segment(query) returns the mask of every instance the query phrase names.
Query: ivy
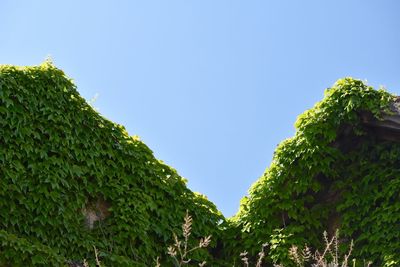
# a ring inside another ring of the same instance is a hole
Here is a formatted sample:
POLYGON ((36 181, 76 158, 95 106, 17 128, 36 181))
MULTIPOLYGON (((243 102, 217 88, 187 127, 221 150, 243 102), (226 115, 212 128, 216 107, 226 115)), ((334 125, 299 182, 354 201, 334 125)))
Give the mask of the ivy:
POLYGON ((174 242, 172 233, 181 234, 182 219, 188 211, 193 219, 192 239, 196 240, 205 235, 213 235, 210 250, 193 253, 193 262, 207 261, 212 266, 230 266, 240 261, 239 254, 244 251, 256 256, 262 246, 266 244, 267 264, 279 263, 291 266, 287 251, 292 245, 301 246, 305 244, 319 248, 322 231, 334 232, 339 227, 344 240, 353 239, 355 245, 353 255, 360 259, 373 260, 375 266, 398 266, 400 262, 400 143, 393 140, 383 140, 362 122, 362 114, 368 114, 377 120, 388 114, 395 97, 382 89, 376 90, 360 81, 350 78, 339 80, 333 87, 326 90, 323 100, 297 118, 295 136, 285 140, 277 147, 271 164, 260 178, 249 190, 249 194, 241 200, 239 212, 227 221, 205 196, 190 191, 186 186, 186 181, 173 169, 154 157, 153 152, 137 137, 129 136, 125 128, 104 118, 81 97, 72 81, 60 70, 48 62, 31 68, 0 65, 0 265, 25 266, 61 266, 86 259, 93 264, 93 247, 97 247, 100 259, 105 266, 152 266, 156 257, 161 256, 161 263, 170 266, 165 249, 174 242))
POLYGON ((102 262, 111 266, 149 266, 157 256, 163 256, 168 245, 172 242, 172 233, 179 231, 182 219, 188 211, 196 222, 192 234, 197 238, 206 233, 218 236, 217 227, 223 217, 216 207, 203 196, 192 192, 186 186, 186 180, 179 176, 175 170, 155 158, 151 150, 136 137, 129 136, 125 128, 106 119, 99 114, 79 95, 73 82, 60 70, 47 62, 39 66, 30 67, 0 66, 0 73, 0 237, 0 264, 11 264, 16 266, 43 265, 57 266, 71 260, 76 261, 93 258, 93 245, 101 252, 102 262), (88 223, 90 214, 101 218, 88 223))
POLYGON ((227 243, 228 257, 233 257, 241 250, 248 250, 255 256, 262 242, 270 242, 269 254, 270 262, 278 262, 290 266, 287 253, 288 246, 306 243, 318 248, 321 244, 318 240, 324 230, 334 227, 340 227, 345 240, 355 239, 355 256, 363 259, 374 260, 374 266, 392 266, 400 264, 400 218, 399 213, 400 173, 398 172, 400 147, 399 143, 379 140, 361 123, 360 112, 367 112, 377 119, 381 119, 383 113, 390 113, 390 105, 395 100, 394 96, 383 90, 375 90, 361 81, 350 78, 346 78, 336 82, 332 88, 327 89, 323 100, 299 116, 295 124, 296 130, 295 136, 282 142, 276 149, 271 165, 262 176, 249 190, 249 195, 242 200, 240 209, 237 215, 230 219, 230 227, 238 231, 230 231, 227 243), (344 127, 349 128, 349 138, 362 140, 361 144, 348 151, 339 147, 344 127))

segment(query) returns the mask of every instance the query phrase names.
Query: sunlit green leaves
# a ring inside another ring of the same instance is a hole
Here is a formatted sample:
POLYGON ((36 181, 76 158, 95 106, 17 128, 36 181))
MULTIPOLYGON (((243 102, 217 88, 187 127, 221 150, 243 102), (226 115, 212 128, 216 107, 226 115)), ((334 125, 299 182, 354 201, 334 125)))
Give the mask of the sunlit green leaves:
POLYGON ((190 191, 176 171, 154 158, 152 151, 137 138, 129 136, 124 127, 102 117, 79 95, 73 82, 50 63, 46 62, 40 66, 30 67, 0 66, 0 218, 0 265, 7 262, 17 266, 58 266, 68 260, 81 260, 93 256, 93 244, 101 251, 103 263, 112 266, 136 266, 152 264, 155 257, 165 254, 164 248, 172 241, 172 232, 179 232, 182 219, 187 209, 196 221, 192 234, 199 237, 205 233, 217 236, 217 225, 223 217, 212 203, 190 191), (92 230, 87 229, 82 209, 98 198, 104 199, 111 204, 110 215, 104 220, 96 222, 92 230), (49 248, 52 252, 41 251, 49 248), (137 240, 133 246, 131 240, 137 240), (37 242, 41 247, 34 246, 37 242))
POLYGON ((243 246, 237 246, 235 236, 226 243, 232 250, 231 258, 243 249, 257 254, 260 238, 271 243, 269 255, 274 262, 287 262, 287 245, 305 241, 318 247, 318 237, 322 232, 330 227, 330 216, 338 211, 342 216, 341 230, 348 238, 355 238, 356 250, 355 255, 365 259, 370 259, 377 263, 390 265, 383 255, 391 255, 390 260, 400 261, 400 218, 397 211, 400 198, 399 145, 395 143, 379 144, 373 136, 368 139, 363 128, 360 124, 359 111, 368 111, 379 119, 384 112, 389 112, 389 105, 395 98, 384 90, 375 90, 361 81, 350 78, 338 80, 333 87, 326 90, 324 99, 298 117, 295 125, 297 130, 295 136, 282 142, 277 148, 271 165, 260 179, 251 188, 247 197, 242 201, 239 213, 232 220, 236 228, 243 229, 241 237, 243 246), (354 136, 364 136, 364 146, 355 149, 350 153, 342 152, 335 143, 343 125, 351 125, 354 136), (282 235, 279 229, 283 229, 290 235, 282 235))

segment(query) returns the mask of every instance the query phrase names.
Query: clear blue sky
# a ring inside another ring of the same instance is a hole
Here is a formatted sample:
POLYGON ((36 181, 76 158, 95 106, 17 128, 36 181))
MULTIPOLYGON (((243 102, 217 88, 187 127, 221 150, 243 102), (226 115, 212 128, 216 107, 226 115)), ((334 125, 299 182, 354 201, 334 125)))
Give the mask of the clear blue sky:
POLYGON ((241 199, 270 163, 276 145, 294 133, 293 124, 297 116, 322 98, 324 89, 341 77, 350 76, 367 80, 373 86, 383 85, 390 91, 400 95, 400 0, 290 1, 181 0, 139 1, 85 1, 79 0, 58 1, 42 0, 34 1, 0 0, 0 63, 23 65, 38 65, 50 54, 56 65, 75 81, 82 96, 89 100, 99 94, 95 105, 105 117, 125 126, 131 135, 138 135, 154 152, 157 157, 173 167, 188 180, 189 187, 208 196, 227 217, 236 213, 241 199))

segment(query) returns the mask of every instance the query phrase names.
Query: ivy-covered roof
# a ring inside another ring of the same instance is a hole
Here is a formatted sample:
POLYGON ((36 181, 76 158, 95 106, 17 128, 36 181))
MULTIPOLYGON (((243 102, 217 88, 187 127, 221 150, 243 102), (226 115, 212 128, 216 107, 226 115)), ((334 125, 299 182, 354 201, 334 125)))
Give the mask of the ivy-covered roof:
MULTIPOLYGON (((190 191, 186 186, 186 181, 172 168, 155 158, 151 150, 136 137, 129 136, 124 127, 114 123, 101 116, 79 95, 73 82, 60 70, 48 62, 38 66, 30 67, 0 66, 0 264, 10 263, 14 266, 56 266, 68 262, 94 258, 93 245, 100 251, 104 264, 111 266, 150 266, 158 255, 163 258, 167 246, 173 242, 172 232, 181 233, 181 224, 187 211, 195 221, 192 234, 196 238, 205 233, 217 235, 217 225, 224 218, 213 204, 202 195, 190 191)), ((210 257, 205 253, 202 258, 210 257)))
POLYGON ((354 239, 353 255, 359 259, 372 260, 374 266, 400 266, 400 99, 382 89, 376 90, 359 80, 348 78, 342 79, 326 91, 323 100, 298 117, 295 136, 284 141, 277 147, 271 164, 242 200, 239 212, 227 221, 205 196, 190 191, 186 186, 186 181, 172 168, 155 158, 151 150, 136 137, 129 136, 123 126, 114 123, 101 116, 79 95, 73 82, 60 70, 47 62, 39 66, 30 67, 0 66, 0 265, 25 266, 58 266, 83 262, 85 258, 93 261, 95 246, 105 266, 152 266, 156 257, 161 256, 161 262, 167 266, 171 265, 166 256, 166 248, 173 242, 172 233, 181 233, 181 223, 187 211, 193 218, 192 237, 212 235, 211 250, 196 252, 192 257, 193 263, 206 260, 213 266, 229 266, 238 261, 240 252, 245 250, 256 256, 262 244, 266 243, 267 264, 279 263, 289 266, 288 251, 292 245, 302 246, 306 244, 316 247, 321 246, 320 237, 324 229, 332 236, 340 228, 341 241, 348 243, 354 239))
POLYGON ((346 78, 337 81, 334 86, 326 90, 323 100, 299 116, 295 124, 296 130, 295 136, 283 141, 276 149, 272 162, 263 175, 249 190, 249 195, 242 199, 240 210, 230 223, 239 231, 234 238, 242 240, 240 249, 235 242, 228 243, 235 252, 246 249, 256 254, 263 242, 269 242, 269 256, 271 261, 289 264, 288 251, 292 245, 301 246, 305 244, 318 246, 324 229, 332 236, 338 228, 344 241, 354 240, 355 244, 353 255, 359 259, 373 260, 375 266, 398 266, 400 262, 400 133, 398 99, 383 89, 376 90, 360 81, 352 78, 346 78))

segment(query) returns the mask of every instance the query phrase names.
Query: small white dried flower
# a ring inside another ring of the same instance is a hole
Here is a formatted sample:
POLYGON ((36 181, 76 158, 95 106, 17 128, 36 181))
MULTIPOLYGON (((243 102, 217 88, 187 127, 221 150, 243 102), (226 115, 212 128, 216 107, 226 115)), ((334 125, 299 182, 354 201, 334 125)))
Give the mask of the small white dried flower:
POLYGON ((155 267, 161 267, 159 260, 159 257, 156 258, 156 263, 155 267))
POLYGON ((308 261, 312 256, 312 253, 310 248, 306 245, 305 244, 305 248, 303 250, 303 258, 306 260, 304 261, 308 261))
POLYGON ((171 246, 168 247, 168 252, 167 252, 170 256, 175 257, 177 254, 175 247, 171 246))
POLYGON ((245 265, 246 266, 250 265, 249 264, 247 254, 248 256, 248 252, 246 251, 245 251, 241 253, 240 254, 241 259, 245 265))
POLYGON ((204 238, 201 238, 199 243, 199 247, 201 248, 205 248, 206 247, 210 244, 211 240, 211 235, 208 236, 204 238))
POLYGON ((176 248, 180 248, 181 246, 181 242, 178 238, 175 233, 173 233, 175 244, 174 244, 176 248))
POLYGON ((187 213, 189 212, 187 212, 184 219, 184 224, 182 226, 183 235, 185 238, 186 239, 190 236, 191 232, 192 219, 190 215, 187 213))
POLYGON ((289 250, 289 258, 291 258, 294 262, 295 260, 296 264, 301 266, 302 264, 302 260, 301 262, 300 256, 298 251, 298 247, 294 245, 293 244, 289 250))

